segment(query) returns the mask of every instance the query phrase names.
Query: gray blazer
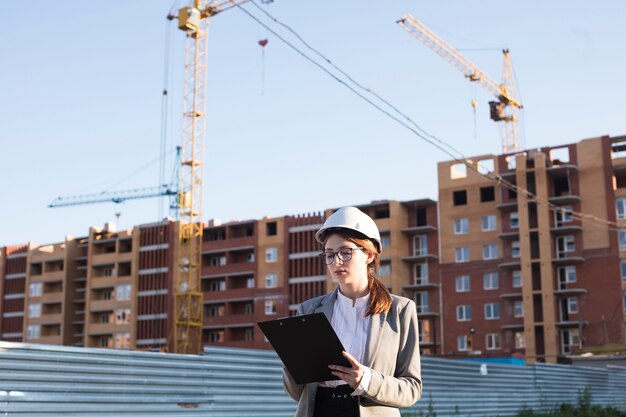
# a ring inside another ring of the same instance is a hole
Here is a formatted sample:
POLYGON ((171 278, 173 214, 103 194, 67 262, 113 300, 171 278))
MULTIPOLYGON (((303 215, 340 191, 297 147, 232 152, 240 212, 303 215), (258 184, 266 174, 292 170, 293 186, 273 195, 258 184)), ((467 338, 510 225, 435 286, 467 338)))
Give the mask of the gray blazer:
MULTIPOLYGON (((367 391, 360 396, 360 417, 392 417, 400 416, 399 408, 411 406, 421 397, 422 391, 418 323, 415 302, 406 298, 392 295, 392 304, 390 312, 372 316, 367 342, 366 353, 363 364, 372 369, 372 377, 367 391)), ((299 402, 295 417, 313 417, 317 383, 297 385, 285 368, 283 374, 283 386, 288 395, 299 402)), ((335 289, 332 293, 305 301, 298 307, 298 314, 308 314, 322 311, 331 320, 338 289, 335 289)))

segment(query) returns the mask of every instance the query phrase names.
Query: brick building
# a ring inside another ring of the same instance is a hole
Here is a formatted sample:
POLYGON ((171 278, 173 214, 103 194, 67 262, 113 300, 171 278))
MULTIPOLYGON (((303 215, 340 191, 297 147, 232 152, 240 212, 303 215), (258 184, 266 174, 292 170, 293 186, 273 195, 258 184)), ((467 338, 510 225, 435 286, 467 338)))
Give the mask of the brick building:
MULTIPOLYGON (((524 357, 529 361, 556 362, 583 346, 625 342, 626 311, 626 137, 602 137, 562 146, 532 150, 512 155, 485 155, 471 158, 472 165, 488 176, 481 175, 456 161, 441 162, 438 167, 439 201, 424 199, 405 201, 377 201, 357 206, 374 219, 380 229, 383 251, 378 278, 394 293, 416 300, 420 323, 420 344, 423 354, 454 356, 524 357)), ((172 350, 173 265, 178 241, 178 222, 168 220, 139 226, 127 231, 116 231, 111 225, 90 229, 86 236, 48 245, 7 246, 0 249, 0 334, 3 340, 82 346, 155 350, 172 350)), ((224 223, 209 221, 203 231, 201 285, 203 296, 202 343, 238 347, 269 348, 256 322, 294 314, 300 302, 336 288, 317 256, 321 249, 313 236, 333 209, 323 212, 224 223)))

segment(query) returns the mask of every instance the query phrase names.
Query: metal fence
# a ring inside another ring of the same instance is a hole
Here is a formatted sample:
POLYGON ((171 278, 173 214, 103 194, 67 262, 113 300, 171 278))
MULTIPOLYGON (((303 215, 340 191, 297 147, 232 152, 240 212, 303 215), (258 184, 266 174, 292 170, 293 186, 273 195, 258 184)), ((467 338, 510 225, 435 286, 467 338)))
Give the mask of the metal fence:
MULTIPOLYGON (((268 416, 293 416, 297 405, 283 393, 281 379, 281 364, 275 353, 268 351, 210 347, 200 356, 0 342, 0 413, 4 416, 160 416, 198 415, 215 417, 268 416)), ((423 398, 414 406, 401 411, 407 416, 427 415, 429 407, 438 417, 455 416, 513 416, 524 406, 539 410, 549 410, 562 403, 577 403, 579 394, 586 388, 590 389, 593 402, 626 411, 626 368, 581 368, 557 365, 518 366, 485 364, 423 357, 422 361, 424 388, 423 398)))

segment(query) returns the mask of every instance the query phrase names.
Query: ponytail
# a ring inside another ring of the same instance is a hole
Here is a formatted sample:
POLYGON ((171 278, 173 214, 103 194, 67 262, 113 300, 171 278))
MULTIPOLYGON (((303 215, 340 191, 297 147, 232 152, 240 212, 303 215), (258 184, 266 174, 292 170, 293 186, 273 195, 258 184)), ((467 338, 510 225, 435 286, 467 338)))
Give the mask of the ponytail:
POLYGON ((388 290, 375 275, 375 270, 372 265, 374 262, 368 267, 368 284, 370 297, 368 310, 366 314, 368 316, 387 312, 391 309, 392 301, 391 296, 388 290))

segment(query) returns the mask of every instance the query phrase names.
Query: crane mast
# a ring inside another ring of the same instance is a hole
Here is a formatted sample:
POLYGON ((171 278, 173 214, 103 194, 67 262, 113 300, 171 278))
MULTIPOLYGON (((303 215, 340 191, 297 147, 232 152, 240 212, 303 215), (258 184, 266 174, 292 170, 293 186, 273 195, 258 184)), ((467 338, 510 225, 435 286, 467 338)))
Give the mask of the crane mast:
POLYGON ((503 50, 504 60, 504 68, 500 85, 494 81, 455 49, 439 37, 410 13, 406 13, 397 23, 404 29, 464 74, 470 81, 477 82, 490 94, 496 97, 498 101, 490 101, 490 118, 497 122, 501 122, 500 129, 502 140, 502 153, 512 153, 519 151, 520 137, 518 124, 519 116, 519 110, 524 106, 515 97, 515 93, 512 68, 508 49, 503 50))
POLYGON ((178 253, 174 255, 174 333, 173 348, 176 353, 202 353, 202 325, 203 297, 201 289, 202 243, 203 226, 202 221, 202 198, 204 143, 206 124, 207 66, 208 34, 209 21, 212 16, 249 0, 228 0, 210 4, 205 0, 192 0, 190 6, 181 8, 178 13, 178 28, 185 32, 186 38, 184 73, 182 148, 182 157, 180 173, 179 216, 179 228, 178 253))

